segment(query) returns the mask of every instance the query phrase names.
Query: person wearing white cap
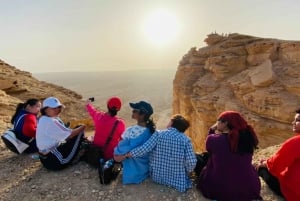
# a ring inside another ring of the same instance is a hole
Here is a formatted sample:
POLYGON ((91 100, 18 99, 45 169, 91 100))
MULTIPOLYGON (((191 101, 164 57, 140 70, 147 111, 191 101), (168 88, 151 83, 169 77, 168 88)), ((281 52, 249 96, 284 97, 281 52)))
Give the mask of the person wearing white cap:
POLYGON ((39 150, 40 160, 44 167, 51 170, 59 170, 64 168, 71 164, 76 155, 78 154, 81 143, 83 139, 85 126, 81 126, 75 129, 67 128, 59 117, 61 112, 64 107, 58 99, 54 97, 49 97, 43 101, 41 112, 42 115, 38 122, 36 138, 37 146, 39 150))

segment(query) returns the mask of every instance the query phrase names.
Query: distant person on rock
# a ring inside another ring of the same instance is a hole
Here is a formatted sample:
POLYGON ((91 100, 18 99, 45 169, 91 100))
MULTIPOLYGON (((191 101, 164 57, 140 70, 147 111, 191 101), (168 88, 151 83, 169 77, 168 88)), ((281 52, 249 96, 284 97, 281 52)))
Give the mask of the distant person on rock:
MULTIPOLYGON (((122 139, 119 143, 114 152, 116 161, 121 161, 123 161, 119 159, 124 159, 124 154, 128 153, 133 149, 145 143, 151 136, 155 132, 156 128, 155 124, 150 116, 153 114, 153 110, 152 106, 148 103, 144 101, 141 101, 136 103, 130 103, 130 107, 132 108, 132 118, 137 121, 137 125, 132 126, 127 128, 122 135, 122 139)), ((122 162, 123 166, 123 184, 138 184, 145 180, 149 175, 149 154, 143 154, 145 155, 134 158, 128 158, 122 162)))
POLYGON ((84 136, 84 132, 85 126, 80 126, 74 129, 67 128, 63 122, 59 117, 61 112, 64 107, 58 99, 54 97, 49 97, 43 101, 41 112, 42 116, 39 120, 37 127, 37 133, 36 138, 37 142, 37 146, 39 150, 40 160, 44 167, 50 170, 60 170, 65 168, 69 166, 77 155, 79 151, 80 146, 84 136))
POLYGON ((87 100, 86 109, 89 114, 93 120, 95 129, 95 133, 94 136, 90 136, 88 139, 94 146, 89 147, 86 153, 85 160, 92 165, 97 165, 100 158, 104 158, 104 160, 108 160, 113 158, 114 149, 118 144, 121 138, 121 135, 124 131, 126 127, 124 120, 118 117, 117 115, 120 110, 122 105, 122 100, 118 97, 111 97, 107 102, 107 112, 102 111, 95 109, 91 102, 91 100, 87 100), (100 153, 94 153, 98 151, 100 153))
POLYGON ((33 153, 38 151, 36 144, 36 136, 37 120, 37 116, 40 111, 41 106, 41 102, 37 99, 29 99, 24 103, 20 103, 17 107, 15 113, 12 118, 11 122, 14 126, 14 134, 15 132, 17 138, 23 142, 29 145, 29 147, 23 152, 28 153, 33 153))
POLYGON ((266 160, 262 160, 260 165, 257 167, 259 176, 263 178, 273 192, 274 191, 277 195, 283 196, 287 201, 300 201, 300 139, 300 109, 298 109, 292 123, 293 127, 294 136, 289 139, 283 143, 280 149, 270 158, 266 160))
POLYGON ((153 134, 149 140, 141 146, 138 147, 132 150, 128 153, 124 155, 119 157, 118 160, 124 160, 123 163, 129 160, 135 160, 140 157, 150 154, 150 175, 153 180, 154 181, 160 184, 170 186, 176 189, 181 192, 185 192, 187 189, 192 188, 192 183, 190 176, 193 171, 196 164, 196 158, 192 147, 191 140, 183 133, 189 128, 189 123, 183 116, 179 115, 174 115, 171 120, 169 124, 167 129, 159 131, 153 134))
POLYGON ((253 129, 238 112, 232 111, 227 111, 220 114, 216 124, 212 127, 206 140, 206 149, 209 155, 209 157, 206 165, 200 173, 197 187, 198 187, 204 196, 212 200, 225 201, 246 201, 261 200, 260 194, 261 184, 257 173, 252 163, 252 158, 254 151, 258 144, 258 140, 256 134, 253 129))

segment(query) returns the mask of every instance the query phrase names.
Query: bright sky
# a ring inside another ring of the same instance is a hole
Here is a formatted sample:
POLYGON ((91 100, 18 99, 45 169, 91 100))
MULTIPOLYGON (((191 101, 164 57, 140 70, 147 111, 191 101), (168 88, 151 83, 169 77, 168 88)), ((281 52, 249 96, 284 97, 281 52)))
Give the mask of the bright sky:
POLYGON ((83 71, 155 68, 176 68, 182 56, 193 46, 201 47, 205 45, 203 41, 207 34, 216 31, 220 33, 240 33, 258 36, 294 40, 300 40, 300 26, 298 26, 300 1, 292 0, 149 0, 21 0, 6 1, 2 0, 0 4, 1 11, 0 16, 0 59, 23 70, 34 72, 73 71, 83 71))

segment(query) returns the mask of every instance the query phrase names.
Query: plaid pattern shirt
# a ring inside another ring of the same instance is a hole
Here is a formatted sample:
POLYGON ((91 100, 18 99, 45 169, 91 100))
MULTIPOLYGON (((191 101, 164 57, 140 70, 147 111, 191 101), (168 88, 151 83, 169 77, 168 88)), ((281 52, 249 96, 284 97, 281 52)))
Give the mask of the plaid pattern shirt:
POLYGON ((188 174, 193 171, 196 164, 196 158, 192 146, 190 139, 183 133, 174 128, 168 128, 168 129, 156 132, 151 137, 148 141, 141 146, 132 150, 131 153, 133 157, 138 157, 150 152, 150 174, 152 179, 157 183, 173 187, 179 191, 184 192, 188 189, 192 187, 192 183, 190 179, 188 174))

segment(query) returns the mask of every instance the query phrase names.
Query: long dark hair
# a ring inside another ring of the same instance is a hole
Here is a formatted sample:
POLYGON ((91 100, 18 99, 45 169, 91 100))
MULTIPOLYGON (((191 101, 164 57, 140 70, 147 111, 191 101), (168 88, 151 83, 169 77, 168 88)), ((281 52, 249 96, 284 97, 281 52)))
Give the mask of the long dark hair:
POLYGON ((239 139, 237 148, 237 152, 241 154, 249 153, 253 154, 255 149, 259 148, 257 147, 257 143, 258 144, 255 138, 252 133, 253 131, 253 129, 249 127, 247 129, 241 130, 239 132, 239 139))
POLYGON ((14 114, 11 119, 11 122, 13 125, 17 116, 20 112, 20 111, 25 109, 28 105, 31 106, 37 105, 36 104, 40 101, 37 99, 28 99, 27 101, 23 103, 19 103, 16 108, 16 110, 14 114))
POLYGON ((152 135, 156 130, 156 126, 154 121, 152 117, 151 116, 146 114, 145 117, 146 126, 150 131, 152 135))

